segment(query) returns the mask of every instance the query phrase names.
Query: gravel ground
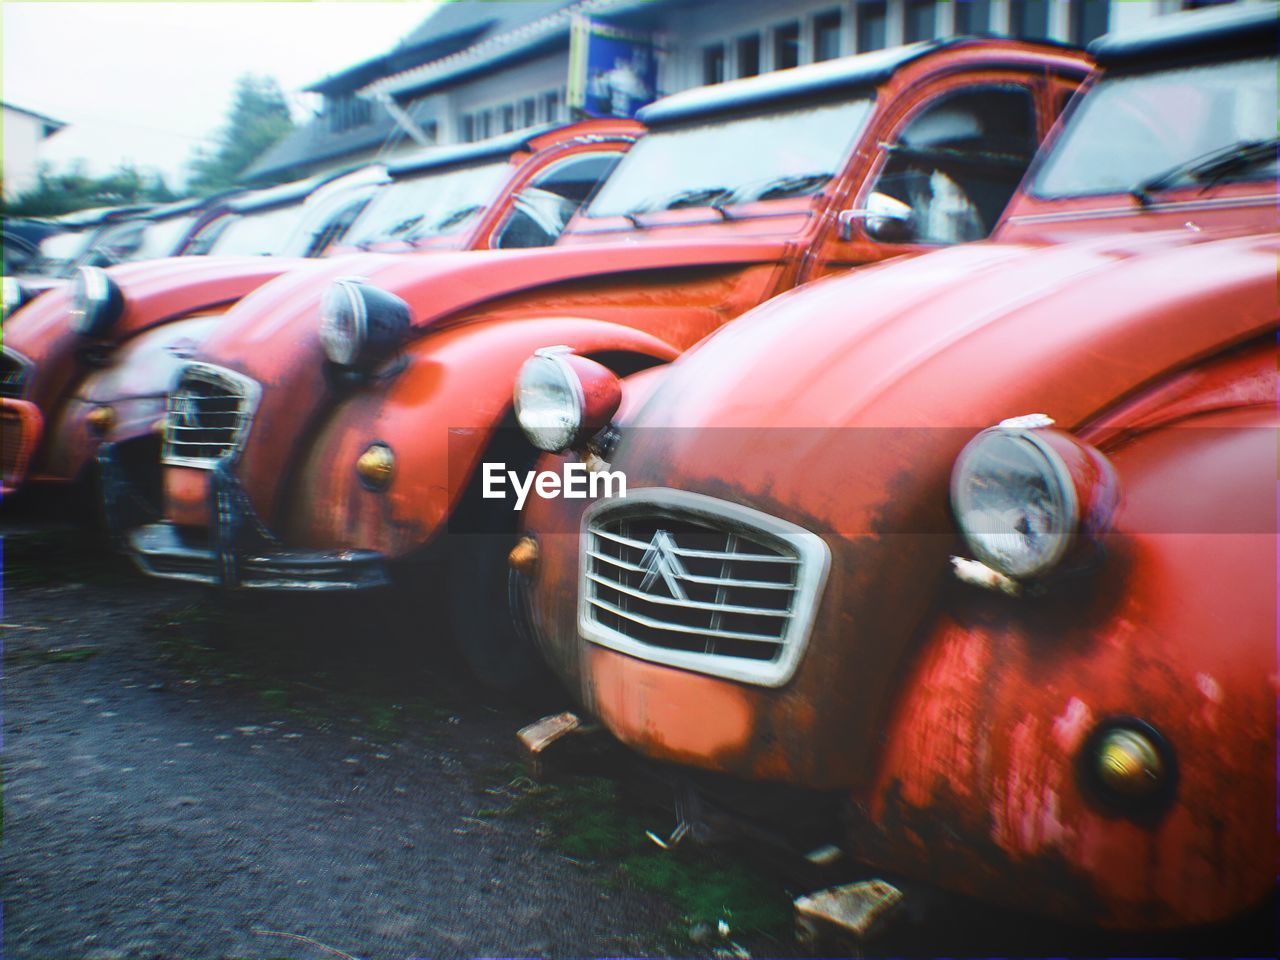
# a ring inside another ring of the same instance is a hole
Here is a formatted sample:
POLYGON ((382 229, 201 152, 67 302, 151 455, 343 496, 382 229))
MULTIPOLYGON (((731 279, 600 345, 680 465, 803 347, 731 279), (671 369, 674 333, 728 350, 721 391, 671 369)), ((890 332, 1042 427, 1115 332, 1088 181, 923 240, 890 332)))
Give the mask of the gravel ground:
MULTIPOLYGON (((669 813, 624 802, 636 792, 629 778, 563 776, 548 786, 528 777, 513 735, 520 726, 566 704, 549 695, 535 707, 508 702, 476 686, 448 653, 428 602, 408 611, 319 598, 247 599, 145 579, 127 562, 66 533, 32 530, 3 519, 3 773, 2 956, 16 960, 124 960, 128 958, 382 958, 504 956, 794 956, 788 903, 797 890, 755 857, 697 847, 663 854, 643 836, 671 830, 669 813)), ((1186 936, 1106 938, 910 887, 908 918, 874 947, 886 955, 1275 956, 1275 900, 1239 924, 1186 936)))
POLYGON ((429 664, 361 630, 360 618, 332 605, 225 605, 201 589, 149 582, 111 558, 87 559, 63 541, 9 537, 4 596, 4 957, 332 957, 308 940, 361 957, 665 954, 678 913, 670 902, 609 878, 609 865, 576 863, 539 837, 546 832, 527 817, 476 816, 507 804, 521 784, 514 730, 537 714, 477 691, 451 663, 429 664))

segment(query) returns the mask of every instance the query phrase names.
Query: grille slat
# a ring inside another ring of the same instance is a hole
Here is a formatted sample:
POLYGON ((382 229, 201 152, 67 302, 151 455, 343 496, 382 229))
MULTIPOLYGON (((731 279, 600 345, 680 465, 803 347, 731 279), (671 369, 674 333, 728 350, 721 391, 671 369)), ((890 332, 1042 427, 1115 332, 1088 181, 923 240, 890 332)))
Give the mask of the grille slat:
MULTIPOLYGON (((735 586, 767 590, 789 591, 793 589, 792 584, 782 584, 769 581, 701 576, 686 573, 678 575, 679 579, 695 583, 724 586, 735 586)), ((643 567, 591 549, 588 553, 590 557, 631 571, 645 572, 643 567)))
POLYGON ((202 363, 191 363, 184 369, 177 385, 167 399, 164 462, 168 464, 211 468, 219 459, 236 455, 248 432, 260 393, 258 384, 229 370, 202 363))
POLYGON ((579 615, 583 635, 593 641, 646 659, 749 682, 776 685, 791 675, 810 624, 817 596, 815 586, 824 580, 829 553, 823 540, 791 524, 743 506, 684 491, 647 489, 633 492, 624 500, 602 501, 585 516, 579 615))
POLYGON ((737 606, 721 602, 706 602, 649 595, 616 582, 605 579, 595 574, 588 574, 589 579, 610 589, 643 600, 648 603, 682 607, 695 610, 703 610, 715 612, 774 617, 786 617, 790 615, 788 611, 756 607, 737 606))
POLYGON ((0 398, 19 400, 24 396, 32 365, 31 361, 9 348, 0 348, 0 398))
POLYGON ((617 616, 652 629, 754 643, 777 644, 777 637, 695 627, 659 621, 628 610, 624 610, 598 598, 593 598, 590 604, 617 616))

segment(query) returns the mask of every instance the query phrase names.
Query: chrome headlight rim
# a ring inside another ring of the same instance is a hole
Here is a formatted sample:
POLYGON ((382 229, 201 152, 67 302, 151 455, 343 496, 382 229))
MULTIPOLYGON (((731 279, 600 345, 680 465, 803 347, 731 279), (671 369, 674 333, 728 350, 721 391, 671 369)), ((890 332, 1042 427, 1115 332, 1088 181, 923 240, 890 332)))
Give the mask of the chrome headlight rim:
POLYGON ((27 302, 27 292, 17 277, 5 276, 0 281, 0 297, 3 301, 0 305, 0 319, 7 319, 27 302))
POLYGON ((413 329, 412 311, 408 303, 399 296, 360 277, 335 278, 322 298, 319 336, 326 357, 335 367, 367 375, 372 374, 407 342, 413 329))
POLYGON ((1002 425, 982 430, 967 443, 957 458, 951 475, 950 494, 953 513, 966 545, 982 563, 1016 580, 1023 581, 1039 579, 1057 568, 1072 550, 1080 524, 1080 504, 1071 472, 1062 457, 1045 438, 1039 427, 1002 425), (973 529, 968 511, 964 509, 967 482, 978 473, 985 446, 995 440, 1023 442, 1040 458, 1044 468, 1041 474, 1055 506, 1054 530, 1042 539, 1050 544, 1048 551, 1039 553, 1032 563, 1014 566, 1007 561, 1006 556, 993 551, 983 538, 984 534, 973 529))
POLYGON ((568 357, 573 354, 573 348, 566 346, 542 347, 523 363, 516 378, 513 400, 516 419, 526 437, 533 446, 545 452, 556 453, 568 449, 581 438, 586 406, 586 396, 581 382, 568 357), (538 371, 552 372, 559 378, 565 401, 564 410, 572 415, 563 417, 563 425, 557 428, 535 423, 529 415, 528 402, 525 395, 528 391, 528 379, 536 375, 538 371))
POLYGON ((72 284, 69 324, 74 333, 86 338, 102 339, 111 330, 123 311, 123 296, 118 286, 102 268, 90 266, 82 266, 77 268, 72 284))

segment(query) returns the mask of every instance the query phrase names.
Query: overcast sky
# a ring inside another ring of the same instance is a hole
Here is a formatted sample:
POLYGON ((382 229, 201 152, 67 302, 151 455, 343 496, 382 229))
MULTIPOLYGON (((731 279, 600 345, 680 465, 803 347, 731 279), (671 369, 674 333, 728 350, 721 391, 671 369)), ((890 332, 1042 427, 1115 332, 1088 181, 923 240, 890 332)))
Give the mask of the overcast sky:
POLYGON ((316 101, 299 90, 326 75, 388 50, 424 19, 436 0, 313 2, 4 2, 0 4, 4 101, 67 122, 69 126, 45 142, 43 155, 59 169, 72 159, 84 157, 93 173, 105 173, 125 160, 163 172, 172 186, 181 183, 192 149, 212 136, 225 120, 235 79, 246 71, 275 76, 290 99, 296 120, 302 121, 316 101))

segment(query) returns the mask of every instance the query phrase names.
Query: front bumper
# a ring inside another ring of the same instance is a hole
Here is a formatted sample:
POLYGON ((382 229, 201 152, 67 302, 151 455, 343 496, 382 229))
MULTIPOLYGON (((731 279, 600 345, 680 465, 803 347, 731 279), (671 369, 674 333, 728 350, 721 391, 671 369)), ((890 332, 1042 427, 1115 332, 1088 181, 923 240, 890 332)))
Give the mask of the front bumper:
MULTIPOLYGON (((152 576, 231 588, 285 591, 349 591, 387 586, 391 581, 384 556, 374 551, 352 550, 329 551, 289 548, 282 545, 257 516, 226 461, 222 461, 211 471, 209 504, 212 523, 207 538, 193 537, 169 522, 149 523, 122 534, 125 546, 142 571, 152 576)), ((118 494, 107 497, 108 504, 124 499, 118 494)))
POLYGON ((157 577, 220 586, 227 585, 245 589, 321 591, 358 590, 388 585, 389 580, 383 555, 367 551, 332 552, 282 549, 266 550, 245 550, 236 556, 237 575, 234 583, 228 585, 219 553, 208 546, 189 543, 174 524, 160 522, 137 528, 126 536, 127 545, 134 560, 145 573, 157 577))

